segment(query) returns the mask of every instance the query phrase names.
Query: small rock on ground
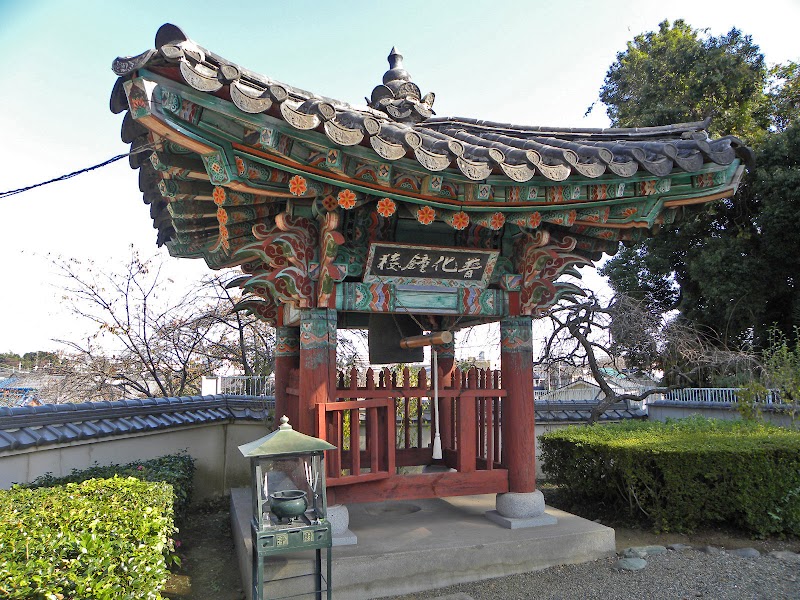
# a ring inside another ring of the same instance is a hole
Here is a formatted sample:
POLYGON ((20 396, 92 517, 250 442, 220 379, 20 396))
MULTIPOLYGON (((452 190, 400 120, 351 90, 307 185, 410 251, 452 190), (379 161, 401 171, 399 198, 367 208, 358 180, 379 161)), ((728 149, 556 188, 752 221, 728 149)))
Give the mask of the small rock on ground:
POLYGON ((638 571, 645 568, 647 565, 647 561, 642 558, 631 557, 629 558, 622 558, 617 561, 613 566, 614 568, 619 570, 634 571, 638 571))
POLYGON ((729 550, 728 553, 737 556, 745 558, 756 558, 762 555, 757 549, 751 548, 739 548, 737 549, 729 550))
POLYGON ((796 563, 800 563, 800 554, 794 552, 788 551, 773 551, 768 554, 772 557, 788 562, 796 563))
POLYGON ((645 558, 648 556, 652 556, 662 554, 667 552, 666 547, 659 545, 650 545, 646 546, 639 546, 626 548, 621 554, 624 558, 645 558))
POLYGON ((692 549, 692 546, 690 545, 679 543, 668 544, 667 548, 670 550, 678 552, 682 552, 683 551, 692 549))

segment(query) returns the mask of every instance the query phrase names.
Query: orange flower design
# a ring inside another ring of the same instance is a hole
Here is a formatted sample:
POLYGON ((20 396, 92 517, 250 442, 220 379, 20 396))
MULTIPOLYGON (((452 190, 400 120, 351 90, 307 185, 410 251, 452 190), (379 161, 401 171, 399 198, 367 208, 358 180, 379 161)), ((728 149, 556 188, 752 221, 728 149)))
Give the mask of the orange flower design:
POLYGON ((434 209, 428 206, 423 206, 417 210, 417 221, 424 225, 428 225, 432 223, 435 219, 436 213, 434 209))
POLYGON ((533 228, 537 228, 541 224, 542 218, 540 212, 535 212, 528 217, 528 223, 529 227, 533 228))
POLYGON ((226 225, 228 220, 228 216, 225 210, 221 208, 218 208, 217 213, 217 215, 218 221, 220 225, 226 225))
POLYGON ((230 249, 229 237, 229 233, 227 229, 224 225, 221 225, 219 229, 219 239, 218 243, 217 248, 221 247, 226 251, 230 249))
POLYGON ((575 221, 577 217, 577 211, 575 210, 571 210, 568 214, 568 220, 567 225, 572 225, 575 221))
POLYGON ((495 212, 492 216, 489 224, 490 228, 494 230, 498 230, 504 226, 505 222, 505 217, 503 213, 499 212, 495 212))
POLYGON ((236 156, 238 157, 235 157, 235 161, 237 169, 238 175, 243 176, 244 175, 246 170, 244 162, 241 157, 236 156))
POLYGON ((465 229, 468 225, 470 220, 468 214, 463 211, 460 211, 452 215, 452 226, 457 230, 461 230, 465 229))
POLYGON ((630 207, 623 210, 622 213, 623 218, 626 218, 631 216, 637 213, 637 207, 630 207))
POLYGON ((337 197, 339 206, 347 210, 351 209, 355 206, 356 202, 356 194, 352 191, 348 189, 344 189, 340 191, 337 197))
POLYGON ((213 200, 216 205, 219 206, 223 205, 226 199, 226 193, 224 187, 215 186, 212 195, 213 200))
POLYGON ((322 200, 322 204, 325 209, 330 212, 336 209, 338 205, 337 199, 333 195, 328 195, 322 200))
POLYGON ((299 196, 305 194, 307 190, 307 183, 304 177, 298 175, 294 175, 289 181, 289 190, 292 195, 299 196))
POLYGON ((377 211, 379 215, 385 218, 391 217, 396 211, 396 203, 389 198, 383 198, 378 202, 377 207, 377 211))

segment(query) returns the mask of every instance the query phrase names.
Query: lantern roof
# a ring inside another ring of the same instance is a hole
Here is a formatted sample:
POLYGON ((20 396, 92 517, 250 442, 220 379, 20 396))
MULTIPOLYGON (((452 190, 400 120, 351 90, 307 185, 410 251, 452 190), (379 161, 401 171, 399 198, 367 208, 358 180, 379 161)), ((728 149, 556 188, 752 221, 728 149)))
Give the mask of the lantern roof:
POLYGON ((264 457, 309 454, 335 449, 335 446, 323 440, 295 431, 289 423, 287 416, 282 416, 281 424, 277 430, 257 440, 239 446, 240 451, 244 457, 264 457))

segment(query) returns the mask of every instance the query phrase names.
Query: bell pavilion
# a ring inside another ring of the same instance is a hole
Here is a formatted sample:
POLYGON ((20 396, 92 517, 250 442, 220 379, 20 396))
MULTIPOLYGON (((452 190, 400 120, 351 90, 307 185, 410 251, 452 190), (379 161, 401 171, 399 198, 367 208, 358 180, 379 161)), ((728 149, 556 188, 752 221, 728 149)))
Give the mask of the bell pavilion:
POLYGON ((330 504, 498 493, 498 513, 511 519, 541 516, 535 481, 532 319, 578 289, 559 278, 616 251, 620 242, 637 241, 682 217, 685 208, 733 196, 751 152, 732 136, 710 139, 702 122, 624 129, 561 128, 518 125, 434 114, 434 93, 423 93, 403 67, 403 57, 392 48, 388 68, 362 107, 301 90, 228 61, 190 40, 181 29, 168 23, 157 31, 154 48, 113 62, 117 80, 109 102, 113 113, 123 113, 122 134, 160 245, 175 257, 203 259, 211 269, 240 268, 242 275, 234 282, 245 294, 239 306, 276 327, 275 394, 277 415, 287 414, 298 431, 326 440, 338 448, 327 452, 328 497, 330 504), (429 333, 439 368, 416 379, 385 369, 364 374, 336 372, 336 331, 345 328, 368 329, 374 362, 403 362, 402 341, 429 333), (501 324, 501 370, 455 369, 452 331, 493 321, 501 324), (429 402, 438 433, 435 443, 422 443, 422 398, 429 402), (435 464, 450 468, 410 475, 404 467, 435 464))

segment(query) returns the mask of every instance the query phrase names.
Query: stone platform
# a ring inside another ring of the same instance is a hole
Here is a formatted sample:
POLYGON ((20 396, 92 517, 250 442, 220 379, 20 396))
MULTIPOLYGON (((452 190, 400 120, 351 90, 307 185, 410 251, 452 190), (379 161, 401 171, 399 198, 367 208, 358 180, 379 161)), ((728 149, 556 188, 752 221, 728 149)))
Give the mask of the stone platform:
MULTIPOLYGON (((495 508, 495 495, 480 495, 441 499, 359 504, 350 504, 350 528, 358 537, 358 545, 333 547, 333 597, 339 600, 358 600, 403 594, 541 569, 556 565, 585 562, 615 554, 615 535, 613 529, 549 507, 545 513, 557 518, 557 524, 523 529, 507 529, 489 521, 484 513, 495 508)), ((250 489, 231 489, 231 513, 233 532, 244 587, 250 599, 251 584, 250 489)), ((265 579, 294 576, 312 571, 312 553, 297 553, 273 561, 266 569, 265 579)), ((273 584, 267 598, 308 591, 311 578, 303 577, 273 584)))

